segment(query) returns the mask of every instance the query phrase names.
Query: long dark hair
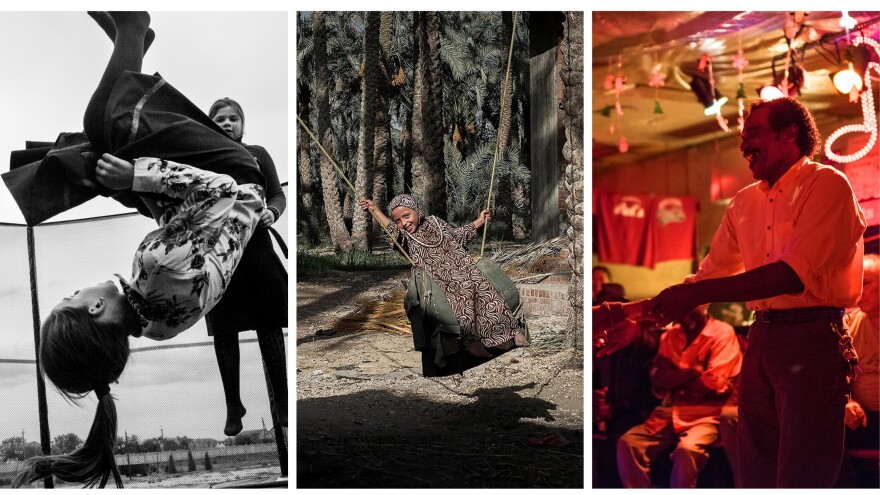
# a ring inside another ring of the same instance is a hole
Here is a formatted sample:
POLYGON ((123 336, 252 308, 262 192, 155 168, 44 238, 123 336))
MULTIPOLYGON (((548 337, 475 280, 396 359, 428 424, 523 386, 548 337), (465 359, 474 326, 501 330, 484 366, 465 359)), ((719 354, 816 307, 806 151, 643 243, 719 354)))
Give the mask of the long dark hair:
POLYGON ((129 333, 123 324, 105 324, 95 321, 84 308, 65 307, 53 310, 42 326, 39 359, 40 370, 69 401, 77 402, 94 390, 98 398, 98 406, 91 428, 83 446, 70 454, 34 457, 25 461, 13 481, 15 487, 53 475, 64 481, 82 483, 87 487, 104 487, 112 474, 118 489, 123 487, 121 478, 113 453, 117 430, 117 414, 113 397, 109 392, 110 383, 116 382, 124 369, 130 354, 128 339, 129 333))

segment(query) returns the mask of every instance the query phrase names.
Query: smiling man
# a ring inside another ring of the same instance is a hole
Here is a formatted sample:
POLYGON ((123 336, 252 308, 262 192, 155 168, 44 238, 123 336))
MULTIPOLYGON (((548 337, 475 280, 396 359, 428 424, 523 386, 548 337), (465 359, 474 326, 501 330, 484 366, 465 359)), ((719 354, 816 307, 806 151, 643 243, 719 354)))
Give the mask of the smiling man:
POLYGON ((695 306, 711 302, 748 301, 748 307, 756 312, 756 321, 751 327, 739 385, 739 472, 743 487, 832 487, 842 460, 848 365, 842 351, 847 343, 842 310, 858 302, 862 284, 863 233, 867 224, 847 178, 836 169, 810 161, 822 142, 810 112, 794 98, 754 102, 743 127, 741 149, 757 182, 739 191, 730 203, 712 244, 696 275, 685 283, 668 288, 653 299, 650 311, 663 324, 676 320, 695 306))

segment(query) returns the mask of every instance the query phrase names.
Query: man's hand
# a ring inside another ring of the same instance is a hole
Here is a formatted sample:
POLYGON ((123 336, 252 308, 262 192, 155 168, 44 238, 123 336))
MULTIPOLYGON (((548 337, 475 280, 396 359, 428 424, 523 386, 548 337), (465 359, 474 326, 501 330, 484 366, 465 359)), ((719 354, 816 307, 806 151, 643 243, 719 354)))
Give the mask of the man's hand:
POLYGON ((622 306, 623 311, 626 318, 634 321, 647 320, 656 321, 656 317, 655 317, 649 313, 653 303, 651 299, 644 299, 635 302, 623 303, 622 306))
POLYGON ((633 343, 640 336, 640 327, 638 323, 634 321, 626 319, 610 328, 607 333, 596 342, 596 345, 599 349, 596 357, 602 357, 613 353, 633 343))
POLYGON ((98 182, 109 189, 116 190, 131 189, 133 184, 134 172, 134 167, 132 163, 118 158, 105 152, 97 162, 97 166, 95 172, 98 182))
POLYGON ((696 284, 678 284, 670 287, 664 290, 657 296, 651 299, 652 306, 648 310, 651 315, 657 319, 659 326, 663 327, 674 321, 677 321, 696 307, 700 305, 697 295, 694 291, 696 284))
POLYGON ((845 425, 849 428, 854 430, 860 427, 867 427, 867 418, 865 413, 861 406, 856 402, 851 400, 846 404, 845 413, 845 425))

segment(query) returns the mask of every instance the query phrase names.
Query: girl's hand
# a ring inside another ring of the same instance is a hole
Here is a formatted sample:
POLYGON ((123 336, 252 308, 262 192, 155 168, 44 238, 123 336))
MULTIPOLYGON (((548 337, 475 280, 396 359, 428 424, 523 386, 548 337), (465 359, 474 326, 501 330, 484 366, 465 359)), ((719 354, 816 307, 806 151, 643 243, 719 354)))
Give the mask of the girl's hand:
POLYGON ((491 212, 487 209, 483 209, 480 213, 477 218, 473 223, 475 228, 479 228, 485 224, 487 220, 491 219, 491 212))
POLYGON ((98 182, 109 189, 118 190, 129 189, 132 187, 134 175, 134 167, 132 163, 118 158, 105 152, 98 161, 95 171, 98 182))
POLYGON ((363 199, 358 202, 362 210, 367 211, 374 212, 376 211, 376 207, 375 203, 371 200, 365 199, 363 199))
POLYGON ((270 210, 268 208, 264 208, 261 213, 261 215, 258 226, 260 227, 266 228, 272 225, 275 221, 274 213, 270 210))

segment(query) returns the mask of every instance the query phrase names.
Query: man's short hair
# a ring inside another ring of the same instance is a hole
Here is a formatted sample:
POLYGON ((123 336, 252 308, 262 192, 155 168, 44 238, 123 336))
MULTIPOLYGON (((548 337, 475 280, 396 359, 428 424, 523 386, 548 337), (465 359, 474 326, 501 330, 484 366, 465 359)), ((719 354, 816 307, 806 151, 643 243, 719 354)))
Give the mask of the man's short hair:
POLYGON ((869 253, 864 256, 863 267, 864 272, 864 276, 868 276, 870 274, 874 276, 880 275, 880 255, 869 253))
POLYGON ((766 107, 769 112, 769 123, 774 132, 780 132, 790 125, 794 125, 799 130, 796 142, 802 155, 810 158, 820 151, 821 145, 821 137, 812 114, 800 101, 789 97, 770 100, 758 100, 749 105, 749 113, 759 108, 766 107))
POLYGON ((592 267, 592 272, 598 271, 602 271, 603 272, 608 276, 609 280, 611 279, 611 274, 610 270, 606 267, 601 265, 597 265, 592 267))

